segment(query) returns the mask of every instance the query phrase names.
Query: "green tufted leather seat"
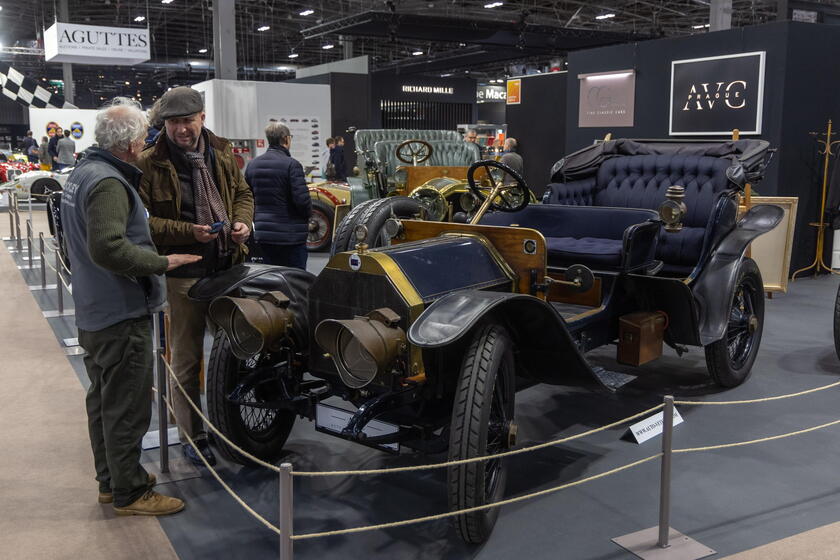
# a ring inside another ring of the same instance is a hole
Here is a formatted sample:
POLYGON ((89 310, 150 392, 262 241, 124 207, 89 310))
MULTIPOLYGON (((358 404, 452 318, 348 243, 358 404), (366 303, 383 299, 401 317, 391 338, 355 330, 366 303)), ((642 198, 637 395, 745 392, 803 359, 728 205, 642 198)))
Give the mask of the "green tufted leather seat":
POLYGON ((453 130, 410 130, 388 129, 362 129, 355 132, 354 139, 357 151, 363 153, 366 151, 374 150, 375 143, 379 141, 397 141, 398 144, 403 141, 411 139, 419 139, 428 141, 447 140, 453 141, 458 140, 463 141, 462 135, 458 132, 453 130))
MULTIPOLYGON (((480 159, 480 152, 477 144, 471 143, 460 140, 448 140, 428 141, 432 148, 432 155, 430 159, 420 164, 424 166, 468 166, 480 159)), ((399 160, 396 155, 396 148, 403 141, 379 141, 374 144, 374 151, 376 159, 382 164, 384 173, 388 176, 392 176, 398 166, 407 165, 399 160)))

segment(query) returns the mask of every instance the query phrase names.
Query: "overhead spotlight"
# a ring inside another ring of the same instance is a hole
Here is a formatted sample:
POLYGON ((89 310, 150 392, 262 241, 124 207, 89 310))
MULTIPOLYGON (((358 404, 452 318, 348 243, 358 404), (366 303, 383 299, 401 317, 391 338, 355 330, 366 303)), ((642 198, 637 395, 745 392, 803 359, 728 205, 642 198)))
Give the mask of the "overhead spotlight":
POLYGON ((489 9, 495 8, 504 5, 504 2, 498 1, 490 3, 484 5, 484 8, 489 9))
POLYGON ((692 29, 698 30, 700 29, 709 28, 710 25, 708 24, 702 24, 700 25, 696 25, 692 26, 692 29))
POLYGON ((451 73, 447 73, 445 74, 441 74, 440 77, 449 77, 453 75, 451 73))
POLYGON ((262 32, 266 31, 270 29, 270 26, 265 25, 258 28, 257 29, 258 32, 262 32))
POLYGON ((208 52, 208 49, 207 48, 203 48, 198 50, 198 53, 203 54, 204 54, 208 52))
POLYGON ((292 53, 288 55, 288 58, 292 58, 293 59, 299 57, 299 54, 297 53, 292 53))
POLYGON ((309 9, 306 10, 302 11, 298 14, 301 16, 308 16, 313 14, 315 10, 309 9))
POLYGON ((595 17, 596 20, 603 20, 613 18, 617 15, 614 13, 606 13, 596 16, 595 17))
POLYGON ((326 50, 334 48, 335 45, 330 43, 322 46, 322 49, 326 50))
POLYGON ((170 4, 175 0, 161 0, 161 3, 164 4, 170 4))
POLYGON ((416 50, 418 51, 413 51, 412 54, 414 56, 419 56, 424 54, 422 50, 416 50))
POLYGON ((125 81, 125 85, 130 85, 130 82, 129 81, 125 81))
POLYGON ((142 22, 146 20, 145 16, 138 16, 134 18, 135 23, 136 22, 142 22))

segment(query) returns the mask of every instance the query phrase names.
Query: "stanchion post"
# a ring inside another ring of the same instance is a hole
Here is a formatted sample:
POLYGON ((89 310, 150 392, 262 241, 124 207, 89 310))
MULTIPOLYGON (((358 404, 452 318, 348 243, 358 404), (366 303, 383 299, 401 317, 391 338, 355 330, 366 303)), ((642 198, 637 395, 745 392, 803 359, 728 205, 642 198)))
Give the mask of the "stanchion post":
POLYGON ((30 220, 26 220, 27 240, 27 250, 29 269, 33 268, 32 238, 32 224, 30 220))
POLYGON ((669 539, 670 523, 670 493, 673 425, 674 405, 674 397, 670 395, 664 397, 662 452, 661 467, 660 508, 658 545, 661 549, 670 547, 669 539))
POLYGON ((13 193, 14 201, 15 227, 16 247, 19 254, 22 250, 22 240, 21 236, 20 223, 19 208, 17 194, 13 193))
POLYGON ((10 232, 9 236, 10 240, 14 240, 15 238, 14 210, 13 209, 12 193, 10 192, 8 193, 9 199, 8 209, 9 215, 9 222, 10 232))
POLYGON ((59 256, 57 256, 55 271, 56 269, 56 283, 57 295, 58 309, 59 315, 62 315, 64 310, 63 293, 64 288, 63 284, 63 280, 61 272, 63 265, 61 260, 59 256))
POLYGON ((282 463, 280 466, 279 479, 279 501, 280 509, 279 513, 280 547, 279 556, 280 560, 293 560, 293 542, 292 538, 293 532, 293 478, 292 474, 293 466, 289 463, 282 463))
POLYGON ((43 290, 46 290, 46 263, 45 246, 44 241, 43 232, 39 232, 39 246, 41 273, 41 286, 43 290))
POLYGON ((160 473, 169 473, 168 434, 168 410, 166 405, 167 385, 167 373, 165 365, 162 363, 163 357, 160 341, 160 314, 155 312, 152 316, 153 322, 153 372, 156 382, 158 394, 158 410, 160 466, 160 473))

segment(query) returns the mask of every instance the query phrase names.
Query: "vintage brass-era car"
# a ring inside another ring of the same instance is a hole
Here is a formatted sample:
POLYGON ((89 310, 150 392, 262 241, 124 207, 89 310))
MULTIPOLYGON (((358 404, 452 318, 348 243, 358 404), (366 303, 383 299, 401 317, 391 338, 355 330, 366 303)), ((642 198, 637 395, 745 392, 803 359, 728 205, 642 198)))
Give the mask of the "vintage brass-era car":
MULTIPOLYGON (((762 177, 767 147, 766 141, 684 142, 616 140, 597 145, 567 157, 556 168, 544 204, 530 204, 526 185, 516 173, 495 161, 478 162, 471 167, 467 180, 481 205, 467 224, 386 218, 384 226, 392 245, 378 249, 366 248, 369 226, 355 224, 356 249, 335 254, 317 277, 301 270, 248 264, 196 283, 190 296, 210 303, 210 315, 219 327, 208 368, 207 395, 210 418, 238 445, 259 457, 273 459, 279 456, 297 416, 316 421, 319 431, 389 452, 397 452, 400 446, 431 452, 447 451, 451 460, 496 454, 516 444, 515 389, 531 383, 601 387, 601 381, 584 356, 589 350, 617 341, 619 362, 640 365, 661 355, 663 342, 682 353, 686 346, 704 347, 710 377, 723 387, 737 386, 748 377, 760 345, 764 313, 763 286, 757 265, 743 254, 751 240, 775 227, 783 216, 780 207, 757 205, 737 220, 739 188, 762 177), (474 177, 493 168, 513 177, 484 190, 474 177), (344 399, 345 411, 321 402, 330 397, 344 399)), ((487 505, 502 499, 508 474, 504 460, 492 459, 448 467, 447 488, 451 510, 487 505)), ((456 532, 469 543, 486 541, 498 516, 498 507, 455 516, 456 532)), ((219 442, 220 451, 232 460, 247 462, 237 451, 219 442)))

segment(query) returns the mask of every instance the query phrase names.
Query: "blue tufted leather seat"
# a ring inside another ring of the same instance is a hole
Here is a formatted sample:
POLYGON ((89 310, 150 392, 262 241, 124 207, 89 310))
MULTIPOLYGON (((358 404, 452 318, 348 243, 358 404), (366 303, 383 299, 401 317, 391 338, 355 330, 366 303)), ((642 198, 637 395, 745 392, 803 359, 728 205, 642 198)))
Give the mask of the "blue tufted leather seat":
MULTIPOLYGON (((658 154, 615 156, 601 162, 594 175, 562 183, 551 183, 542 201, 548 204, 575 206, 635 208, 655 210, 664 201, 667 188, 673 184, 685 187, 685 201, 688 211, 684 219, 682 231, 674 233, 659 231, 655 257, 663 262, 668 273, 689 275, 709 245, 715 229, 722 221, 728 223, 735 219, 731 204, 720 204, 722 196, 734 189, 726 174, 733 164, 731 159, 676 153, 672 154, 658 154)), ((577 243, 583 246, 583 240, 579 239, 577 243)))

